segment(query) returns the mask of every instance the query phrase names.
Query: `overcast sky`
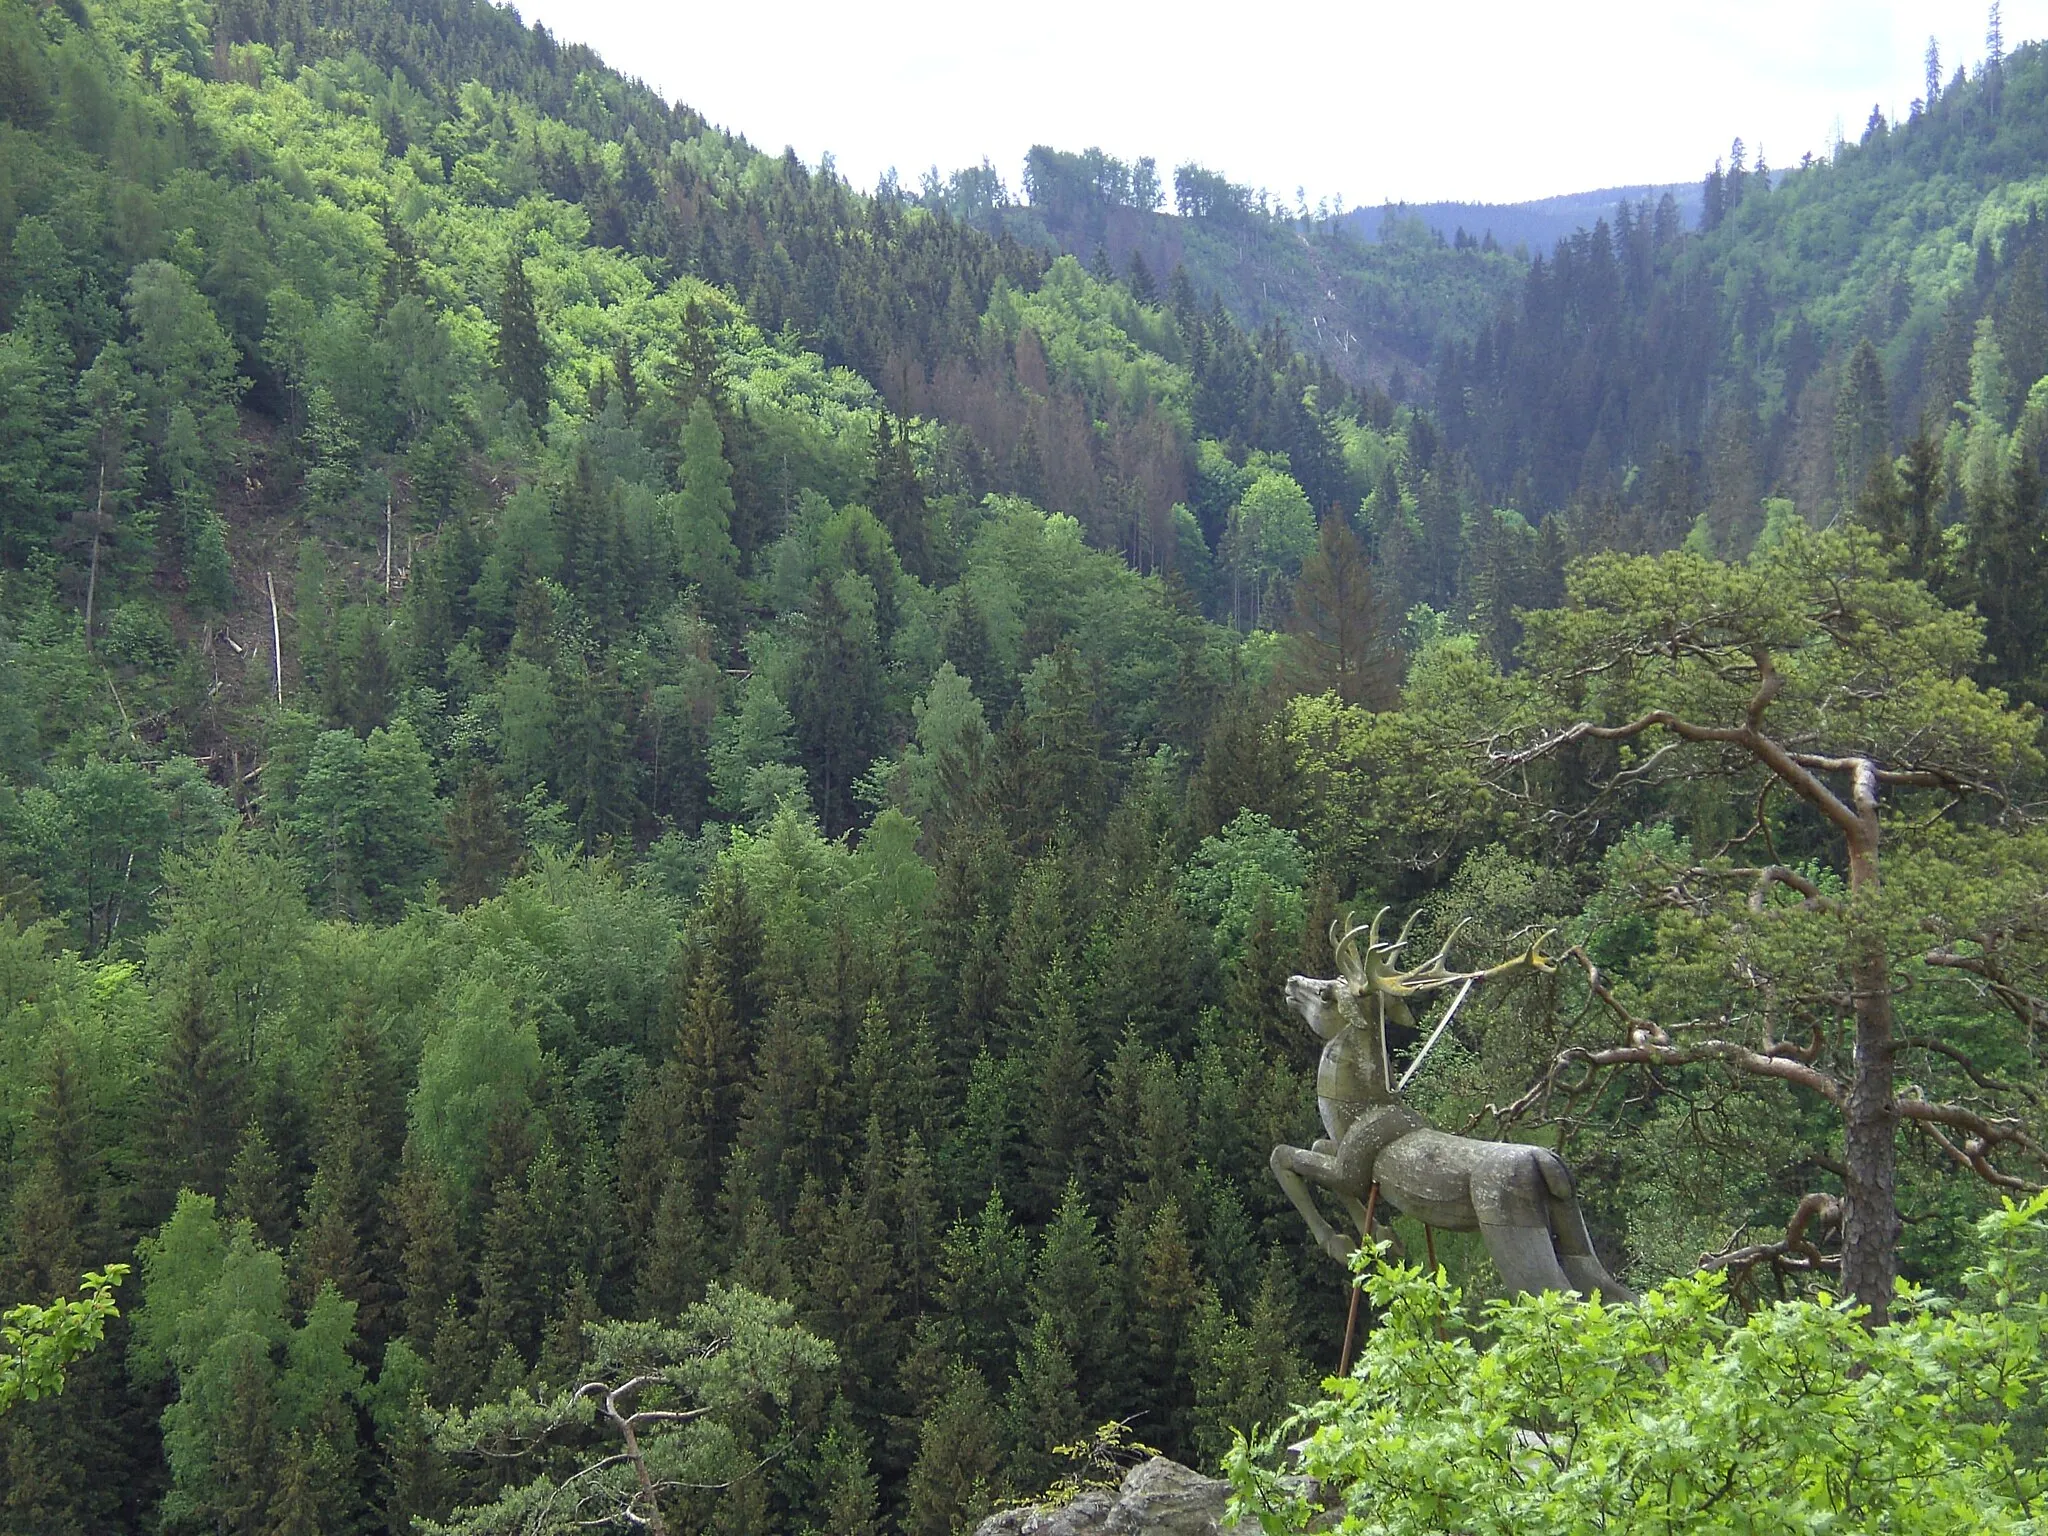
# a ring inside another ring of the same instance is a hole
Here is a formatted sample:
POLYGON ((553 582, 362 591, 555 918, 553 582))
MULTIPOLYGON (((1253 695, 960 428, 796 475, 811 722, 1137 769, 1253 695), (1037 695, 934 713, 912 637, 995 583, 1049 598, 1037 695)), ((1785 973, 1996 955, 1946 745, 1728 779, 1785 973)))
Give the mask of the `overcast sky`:
MULTIPOLYGON (((1163 171, 1190 158, 1245 184, 1365 206, 1391 200, 1517 200, 1615 185, 1697 178, 1738 134, 1780 167, 1828 146, 1835 123, 1856 138, 1874 102, 1901 114, 1921 91, 1927 38, 1938 37, 1946 75, 1985 56, 1987 5, 1981 0, 1639 0, 1585 3, 1264 0, 1225 8, 1078 0, 1001 7, 936 0, 790 0, 705 6, 636 0, 529 0, 520 11, 772 152, 790 144, 810 164, 829 151, 843 174, 865 189, 892 165, 909 184, 930 164, 948 170, 989 158, 1015 188, 1024 151, 1034 143, 1157 157, 1163 171)), ((2048 0, 2006 0, 2005 46, 2048 34, 2048 0)))

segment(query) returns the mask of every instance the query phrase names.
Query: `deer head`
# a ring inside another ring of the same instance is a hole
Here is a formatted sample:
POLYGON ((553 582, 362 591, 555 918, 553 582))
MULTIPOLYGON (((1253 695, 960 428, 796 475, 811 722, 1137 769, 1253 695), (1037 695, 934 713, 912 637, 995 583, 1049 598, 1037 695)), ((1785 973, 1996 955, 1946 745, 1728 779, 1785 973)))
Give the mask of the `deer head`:
POLYGON ((1390 909, 1383 907, 1367 925, 1333 922, 1329 934, 1340 975, 1326 980, 1294 975, 1285 987, 1288 1004, 1321 1039, 1332 1040, 1348 1029, 1368 1034, 1362 1067, 1367 1078, 1378 1082, 1360 1085, 1376 1094, 1390 1093, 1391 1077, 1386 1064, 1386 1022, 1415 1027, 1410 1001, 1449 988, 1509 976, 1526 970, 1550 971, 1555 963, 1541 951, 1553 931, 1542 932, 1525 952, 1484 970, 1460 971, 1447 967, 1448 951, 1466 924, 1459 922, 1429 959, 1402 970, 1397 963, 1417 914, 1412 913, 1393 940, 1381 940, 1381 924, 1390 909))

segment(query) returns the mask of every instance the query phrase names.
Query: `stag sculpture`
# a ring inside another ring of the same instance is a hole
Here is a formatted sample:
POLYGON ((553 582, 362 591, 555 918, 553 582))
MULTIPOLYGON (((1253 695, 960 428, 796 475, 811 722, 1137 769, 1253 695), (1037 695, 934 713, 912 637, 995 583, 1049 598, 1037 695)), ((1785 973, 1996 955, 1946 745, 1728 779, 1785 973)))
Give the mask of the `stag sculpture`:
POLYGON ((1312 1192, 1319 1187, 1346 1206, 1363 1237, 1369 1235, 1368 1194, 1376 1183, 1380 1198, 1430 1227, 1478 1232, 1510 1292, 1574 1291, 1618 1301, 1634 1296, 1608 1273, 1595 1253, 1566 1164, 1552 1151, 1524 1144, 1484 1141, 1437 1131, 1399 1099, 1389 1068, 1385 1029, 1389 1021, 1413 1028, 1410 1000, 1515 974, 1552 969, 1538 939, 1525 953, 1484 971, 1458 972, 1444 965, 1456 930, 1431 959, 1406 971, 1394 968, 1409 931, 1388 943, 1379 938, 1384 909, 1369 924, 1330 930, 1340 975, 1326 980, 1293 975, 1285 987, 1288 1004, 1324 1043, 1318 1071, 1318 1106, 1328 1136, 1309 1149, 1278 1145, 1270 1156, 1273 1172, 1326 1254, 1347 1263, 1354 1244, 1330 1224, 1312 1192))

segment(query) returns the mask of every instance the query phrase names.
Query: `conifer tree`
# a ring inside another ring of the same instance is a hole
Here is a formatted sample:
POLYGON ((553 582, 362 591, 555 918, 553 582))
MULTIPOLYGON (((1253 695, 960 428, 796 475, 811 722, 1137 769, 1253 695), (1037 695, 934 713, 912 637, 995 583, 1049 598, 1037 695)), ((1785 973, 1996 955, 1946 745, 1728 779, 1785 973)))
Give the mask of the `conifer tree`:
MULTIPOLYGON (((804 1319, 808 1327, 834 1344, 839 1356, 841 1390, 853 1404, 873 1404, 894 1375, 902 1341, 892 1315, 896 1280, 888 1230, 878 1211, 847 1178, 828 1207, 820 1197, 807 1221, 800 1213, 794 1229, 810 1256, 806 1266, 804 1319)), ((867 1428, 882 1428, 878 1415, 867 1428)))
POLYGON ((194 979, 177 1005, 158 1071, 159 1112, 154 1122, 155 1157, 150 1165, 159 1209, 167 1211, 181 1188, 216 1195, 222 1192, 238 1145, 244 1084, 233 1052, 218 1030, 203 982, 194 979))
POLYGON ((96 1145, 87 1091, 69 1040, 60 1040, 43 1070, 40 1090, 20 1150, 23 1168, 14 1189, 6 1242, 0 1249, 0 1283, 10 1295, 47 1296, 66 1292, 90 1265, 93 1248, 100 1238, 97 1206, 100 1193, 102 1155, 96 1145))
POLYGON ((518 841, 504 815, 494 773, 483 765, 472 765, 448 804, 441 841, 446 877, 442 897, 449 909, 459 911, 497 894, 515 864, 520 850, 518 841))
POLYGON ((546 350, 539 326, 536 301, 523 257, 515 251, 508 260, 499 302, 497 329, 497 359, 500 377, 513 402, 524 407, 529 418, 537 424, 546 418, 549 397, 546 350))
POLYGON ((906 1529, 910 1536, 951 1536, 971 1528, 992 1508, 998 1495, 1001 1459, 1000 1418, 983 1377, 973 1367, 958 1367, 947 1390, 921 1424, 917 1459, 909 1475, 906 1529))
POLYGON ((1969 527, 1970 553, 1975 575, 1976 605, 1984 615, 1990 677, 2020 698, 2039 699, 2044 695, 2042 664, 2048 657, 2048 505, 2044 505, 2043 480, 2030 455, 2019 454, 1996 486, 1973 509, 1969 527))
POLYGON ((1858 343, 1844 367, 1837 398, 1834 445, 1838 492, 1845 506, 1853 503, 1875 469, 1889 458, 1890 408, 1882 364, 1868 337, 1858 343))
POLYGON ((638 416, 641 404, 641 397, 629 338, 622 334, 613 354, 611 367, 613 387, 617 390, 626 420, 630 423, 638 416))
POLYGON ((680 1162, 670 1162, 668 1176, 661 1182, 659 1199, 639 1268, 637 1303, 640 1315, 657 1318, 671 1316, 700 1299, 710 1271, 707 1235, 699 1210, 694 1182, 680 1162))
POLYGON ((1118 1238, 1128 1298, 1136 1384, 1149 1426, 1154 1426, 1163 1451, 1186 1455, 1192 1424, 1192 1399, 1188 1376, 1194 1363, 1189 1336, 1204 1293, 1179 1203, 1168 1199, 1141 1231, 1120 1216, 1118 1238))
POLYGON ((445 1179, 425 1165, 410 1146, 397 1187, 396 1214, 402 1234, 399 1268, 402 1287, 406 1338, 419 1354, 432 1357, 436 1349, 438 1331, 470 1277, 457 1224, 457 1213, 445 1179))
POLYGON ((872 615, 848 605, 839 583, 821 576, 814 585, 805 618, 789 703, 814 798, 827 833, 836 834, 854 823, 853 784, 878 753, 884 724, 881 660, 872 615))
POLYGON ((1078 1182, 1068 1184, 1050 1224, 1046 1227, 1033 1265, 1028 1294, 1030 1319, 1034 1337, 1041 1326, 1075 1366, 1077 1393, 1092 1415, 1111 1412, 1113 1405, 1105 1399, 1109 1361, 1115 1352, 1110 1332, 1110 1275, 1097 1225, 1078 1182))
POLYGON ((934 575, 925 496, 911 457, 907 426, 900 419, 893 423, 886 409, 877 413, 868 486, 870 508, 886 530, 906 571, 924 581, 934 575))
POLYGON ((1029 1035, 1035 1043, 1029 1089, 1032 1096, 1027 1129, 1030 1204, 1027 1211, 1041 1219, 1050 1215, 1063 1193, 1084 1173, 1083 1158, 1094 1137, 1088 1109, 1094 1095, 1091 1055, 1064 963, 1056 961, 1040 984, 1029 1035))
POLYGON ((878 1480, 871 1465, 868 1439, 844 1416, 838 1416, 827 1431, 818 1453, 818 1482, 824 1519, 819 1529, 849 1536, 880 1536, 884 1528, 878 1480))
POLYGON ((1059 1470, 1052 1448, 1073 1443, 1090 1427, 1077 1390, 1075 1365, 1048 1319, 1039 1318, 1020 1354, 1005 1406, 1008 1453, 1006 1465, 1007 1481, 1022 1492, 1047 1489, 1059 1470))
POLYGON ((906 1138, 890 1200, 891 1216, 890 1229, 896 1249, 901 1315, 915 1323, 936 1303, 939 1280, 939 1261, 944 1234, 935 1180, 920 1132, 912 1130, 906 1138))
POLYGON ((682 437, 681 488, 672 500, 671 531, 681 579, 697 588, 707 615, 726 623, 736 616, 739 553, 732 538, 735 501, 731 486, 732 470, 725 456, 723 435, 710 401, 701 394, 690 403, 682 437))
POLYGON ((1138 303, 1149 306, 1158 303, 1158 292, 1156 282, 1140 251, 1133 250, 1128 271, 1128 283, 1132 296, 1138 303))

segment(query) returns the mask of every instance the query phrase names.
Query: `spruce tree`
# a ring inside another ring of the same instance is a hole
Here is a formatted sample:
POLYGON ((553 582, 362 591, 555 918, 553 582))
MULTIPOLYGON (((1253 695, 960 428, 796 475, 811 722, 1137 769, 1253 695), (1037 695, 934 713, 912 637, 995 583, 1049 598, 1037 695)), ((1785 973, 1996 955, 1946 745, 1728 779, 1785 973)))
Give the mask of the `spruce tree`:
POLYGON ((1150 306, 1158 303, 1158 292, 1155 279, 1141 252, 1134 249, 1128 268, 1128 284, 1133 298, 1140 304, 1150 306))
POLYGON ((1020 1492, 1036 1492, 1047 1488, 1061 1469, 1052 1449, 1078 1441, 1091 1426, 1078 1393, 1075 1365, 1048 1318, 1035 1322, 1029 1339, 1018 1355, 1017 1371, 1004 1406, 1008 1447, 1007 1481, 1020 1492))
POLYGON ((450 910, 461 911, 497 894, 514 867, 521 847, 504 815, 493 771, 481 765, 472 765, 448 804, 441 841, 445 873, 443 900, 450 910))
POLYGON ((436 1335, 469 1280, 454 1201, 443 1177, 426 1167, 410 1148, 396 1191, 397 1220, 402 1234, 399 1269, 402 1288, 406 1338, 419 1354, 430 1357, 436 1349, 436 1335))
POLYGON ((640 1263, 637 1296, 638 1315, 656 1319, 669 1319, 700 1299, 711 1270, 708 1237, 700 1212, 694 1181, 680 1164, 671 1162, 667 1178, 662 1181, 658 1204, 640 1263))
POLYGON ((984 1378, 970 1366, 957 1369, 947 1390, 921 1425, 917 1458, 908 1478, 908 1510, 904 1528, 909 1536, 951 1536, 974 1527, 993 1507, 1000 1492, 1001 1420, 984 1378))
POLYGON ((882 744, 885 725, 882 661, 871 614, 852 608, 841 595, 839 583, 821 576, 814 585, 800 637, 789 705, 796 724, 800 750, 825 830, 835 836, 855 823, 854 783, 872 762, 882 744))
POLYGON ((873 445, 868 487, 870 509, 888 532, 904 570, 924 581, 934 576, 926 499, 912 459, 907 427, 900 419, 893 424, 887 410, 878 412, 873 445))
POLYGON ((1029 1314, 1034 1337, 1042 1327, 1075 1366, 1078 1393, 1091 1414, 1108 1414, 1114 1407, 1103 1393, 1110 1376, 1108 1366, 1117 1346, 1111 1335, 1111 1285, 1102 1239, 1078 1181, 1064 1189, 1059 1206, 1043 1234, 1028 1288, 1029 1314))
POLYGON ((732 470, 725 457, 723 435, 710 402, 701 395, 690 404, 682 436, 681 488, 673 498, 670 523, 679 574, 684 582, 696 588, 707 616, 722 623, 737 618, 739 553, 732 539, 735 499, 731 488, 732 470))
POLYGON ((896 1249, 901 1315, 912 1322, 923 1317, 936 1300, 939 1280, 939 1259, 943 1243, 942 1217, 933 1173, 920 1132, 913 1130, 906 1138, 890 1200, 890 1229, 896 1249))
POLYGON ((1890 437, 1890 405, 1882 365, 1874 346, 1867 338, 1859 342, 1844 366, 1838 391, 1834 430, 1834 446, 1838 493, 1844 506, 1852 505, 1877 466, 1888 458, 1890 437))
POLYGON ((529 419, 537 424, 545 421, 549 397, 546 350, 539 326, 536 299, 521 255, 515 252, 508 260, 499 302, 497 332, 497 359, 500 378, 513 402, 524 407, 529 419))
POLYGON ((1040 985, 1030 1030, 1034 1045, 1029 1087, 1031 1098, 1026 1131, 1030 1202, 1027 1212, 1041 1220, 1050 1215, 1070 1184, 1084 1174, 1083 1159, 1094 1137, 1089 1109, 1093 1100, 1093 1064, 1064 963, 1056 962, 1040 985))
POLYGON ((1168 1199, 1139 1234, 1134 1224, 1119 1221, 1120 1266, 1124 1272, 1137 1389, 1147 1425, 1152 1426, 1167 1454, 1187 1455, 1192 1425, 1190 1374, 1194 1362, 1189 1335, 1204 1293, 1179 1202, 1168 1199), (1136 1252, 1129 1251, 1134 1236, 1136 1252))
POLYGON ((208 1003, 210 994, 202 978, 191 978, 177 1003, 158 1070, 158 1112, 153 1121, 154 1157, 149 1165, 155 1212, 168 1213, 180 1189, 220 1195, 238 1146, 244 1091, 243 1077, 229 1043, 222 1038, 208 1003))
POLYGON ((612 363, 612 382, 618 393, 626 419, 629 423, 637 417, 641 406, 641 395, 634 366, 630 340, 622 334, 613 354, 612 363))

